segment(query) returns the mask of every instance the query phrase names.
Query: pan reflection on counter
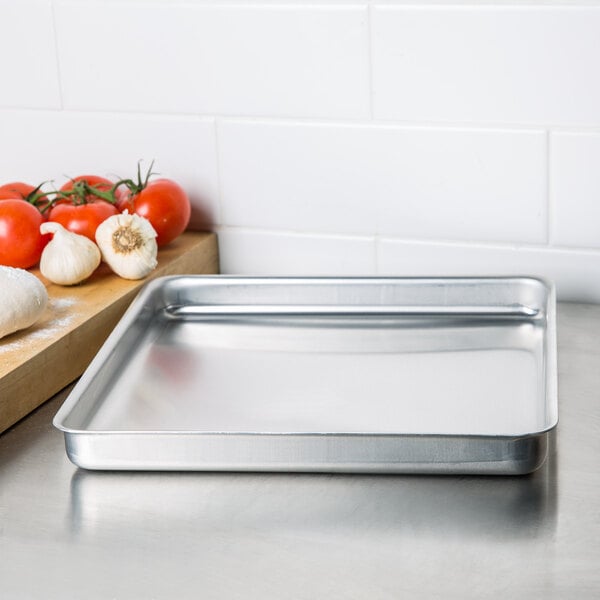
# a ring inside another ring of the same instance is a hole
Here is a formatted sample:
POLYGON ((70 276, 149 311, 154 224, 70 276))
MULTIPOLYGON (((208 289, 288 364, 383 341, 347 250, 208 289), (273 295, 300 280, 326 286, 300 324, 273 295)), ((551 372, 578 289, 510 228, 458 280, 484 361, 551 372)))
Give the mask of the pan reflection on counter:
POLYGON ((102 531, 103 537, 112 531, 117 538, 125 528, 132 537, 146 535, 148 528, 160 528, 170 535, 209 535, 224 531, 235 532, 259 531, 263 534, 288 535, 314 533, 327 536, 353 536, 369 533, 380 536, 444 538, 456 537, 491 538, 506 543, 516 539, 552 537, 556 527, 556 495, 555 460, 551 459, 534 475, 522 477, 448 476, 436 477, 426 476, 224 473, 144 473, 75 471, 71 481, 70 527, 74 536, 94 538, 95 532, 102 531))

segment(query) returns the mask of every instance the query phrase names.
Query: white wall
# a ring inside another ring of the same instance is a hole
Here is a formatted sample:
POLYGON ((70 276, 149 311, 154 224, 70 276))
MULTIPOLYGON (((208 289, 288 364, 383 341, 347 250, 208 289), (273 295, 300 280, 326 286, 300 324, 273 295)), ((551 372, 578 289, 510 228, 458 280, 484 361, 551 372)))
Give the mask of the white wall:
POLYGON ((555 279, 561 298, 600 302, 600 2, 405 2, 389 0, 315 2, 202 0, 0 0, 0 179, 36 182, 91 172, 107 175, 132 173, 138 159, 155 160, 159 171, 182 182, 194 201, 193 225, 219 231, 223 272, 263 274, 533 274, 555 279))

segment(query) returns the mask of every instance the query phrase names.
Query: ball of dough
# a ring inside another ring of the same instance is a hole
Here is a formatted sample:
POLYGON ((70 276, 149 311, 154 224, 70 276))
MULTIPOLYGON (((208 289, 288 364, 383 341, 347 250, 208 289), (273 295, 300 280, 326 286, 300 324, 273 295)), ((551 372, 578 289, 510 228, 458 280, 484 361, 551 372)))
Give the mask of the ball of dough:
POLYGON ((39 279, 26 270, 4 266, 0 266, 0 338, 30 326, 37 321, 44 311, 48 301, 48 295, 45 287, 39 279))

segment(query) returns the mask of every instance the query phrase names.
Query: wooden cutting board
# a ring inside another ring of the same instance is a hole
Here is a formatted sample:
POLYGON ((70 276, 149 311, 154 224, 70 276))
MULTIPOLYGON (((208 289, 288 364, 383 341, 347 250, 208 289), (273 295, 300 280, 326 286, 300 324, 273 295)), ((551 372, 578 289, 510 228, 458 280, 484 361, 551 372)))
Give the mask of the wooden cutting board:
POLYGON ((85 282, 76 286, 65 287, 52 284, 43 278, 36 269, 30 270, 46 284, 49 297, 48 307, 39 321, 30 328, 0 339, 0 433, 51 397, 82 374, 131 302, 145 283, 158 276, 178 274, 216 274, 219 270, 217 239, 215 234, 207 233, 187 232, 158 252, 158 266, 148 278, 138 281, 125 280, 117 276, 104 264, 85 282))

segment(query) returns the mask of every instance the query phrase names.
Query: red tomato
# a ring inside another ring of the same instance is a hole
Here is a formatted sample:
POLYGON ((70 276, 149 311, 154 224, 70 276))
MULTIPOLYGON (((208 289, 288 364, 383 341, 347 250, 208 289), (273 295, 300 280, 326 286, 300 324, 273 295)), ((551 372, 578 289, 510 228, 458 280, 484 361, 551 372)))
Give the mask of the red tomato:
POLYGON ((47 218, 47 212, 46 207, 48 206, 49 202, 48 198, 40 190, 41 186, 35 187, 29 184, 21 182, 13 182, 0 186, 0 200, 11 199, 21 199, 26 201, 35 206, 42 214, 45 221, 47 218))
MULTIPOLYGON (((72 191, 76 183, 82 181, 86 183, 91 187, 97 189, 101 192, 108 192, 113 188, 114 183, 108 179, 100 176, 92 175, 80 175, 68 181, 60 188, 59 192, 68 192, 72 191)), ((84 200, 87 202, 91 202, 99 199, 106 200, 106 198, 102 198, 89 193, 84 200)), ((115 198, 117 201, 121 199, 123 193, 121 189, 117 189, 115 192, 115 198)), ((63 203, 63 200, 58 201, 63 203)))
POLYGON ((12 182, 0 186, 0 200, 9 199, 26 199, 36 189, 34 186, 21 182, 12 182))
POLYGON ((83 235, 95 242, 95 233, 98 226, 105 220, 111 216, 118 214, 117 208, 113 205, 100 199, 83 204, 76 205, 68 203, 58 203, 50 209, 48 221, 57 222, 70 231, 77 234, 83 235))
POLYGON ((39 211, 32 205, 19 199, 9 199, 0 202, 0 264, 20 268, 28 268, 35 265, 39 261, 43 248, 50 239, 51 235, 41 235, 40 228, 43 218, 39 211))
POLYGON ((128 191, 124 193, 122 200, 118 202, 118 207, 121 211, 128 210, 148 219, 157 233, 156 241, 158 246, 166 245, 182 233, 186 228, 189 222, 191 213, 191 206, 187 194, 177 183, 168 179, 158 179, 149 182, 138 192, 132 195, 128 191))
MULTIPOLYGON (((70 231, 87 237, 95 242, 95 231, 99 224, 109 217, 119 213, 116 206, 106 199, 106 194, 112 190, 114 183, 103 177, 92 175, 80 175, 70 180, 61 187, 59 192, 66 193, 66 197, 57 197, 49 213, 49 220, 57 222, 70 231), (97 190, 101 195, 94 194, 90 188, 97 190), (68 192, 74 192, 71 196, 68 192)), ((116 189, 114 200, 121 198, 121 191, 116 189)))

